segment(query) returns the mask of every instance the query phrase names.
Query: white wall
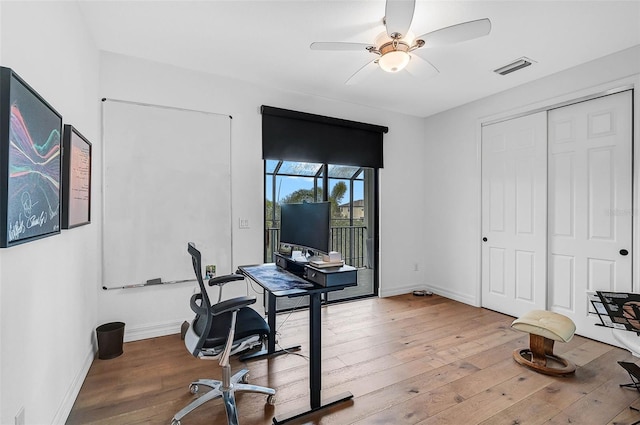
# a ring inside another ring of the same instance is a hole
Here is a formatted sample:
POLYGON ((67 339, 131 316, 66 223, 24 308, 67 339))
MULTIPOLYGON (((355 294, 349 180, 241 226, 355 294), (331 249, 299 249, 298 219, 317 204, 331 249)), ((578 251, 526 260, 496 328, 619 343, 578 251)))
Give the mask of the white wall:
MULTIPOLYGON (((101 97, 227 114, 232 116, 232 200, 233 266, 260 263, 263 256, 263 162, 261 156, 261 116, 258 110, 262 104, 370 123, 389 127, 389 133, 384 136, 384 169, 380 171, 381 259, 381 296, 407 292, 416 288, 423 280, 419 272, 415 272, 412 264, 420 262, 421 237, 415 223, 421 223, 422 193, 409 183, 422 181, 421 159, 423 124, 421 119, 299 94, 267 89, 232 80, 111 53, 102 53, 101 58, 101 97), (250 229, 238 229, 239 218, 249 219, 250 229)), ((125 340, 134 339, 178 331, 180 323, 192 316, 186 301, 193 291, 194 284, 179 284, 156 287, 99 291, 99 322, 118 320, 127 322, 125 340)), ((247 290, 243 284, 236 284, 233 288, 225 287, 225 295, 239 295, 247 290)))
MULTIPOLYGON (((579 66, 530 83, 433 116, 425 118, 425 185, 424 238, 427 247, 424 258, 426 265, 426 285, 436 293, 473 305, 480 305, 480 251, 481 247, 480 196, 480 126, 483 121, 500 118, 592 94, 623 85, 637 83, 640 70, 640 45, 635 47, 579 66)), ((640 98, 636 89, 635 123, 639 123, 640 98)), ((634 138, 638 143, 638 124, 634 138)))
MULTIPOLYGON (((15 415, 24 406, 26 424, 64 423, 93 357, 93 337, 97 316, 98 239, 99 225, 95 223, 40 240, 0 250, 0 368, 0 424, 13 424, 15 415)), ((95 146, 99 147, 98 53, 85 26, 75 2, 0 2, 0 65, 12 68, 62 114, 64 122, 76 126, 95 146)), ((93 197, 99 193, 94 186, 93 197)))

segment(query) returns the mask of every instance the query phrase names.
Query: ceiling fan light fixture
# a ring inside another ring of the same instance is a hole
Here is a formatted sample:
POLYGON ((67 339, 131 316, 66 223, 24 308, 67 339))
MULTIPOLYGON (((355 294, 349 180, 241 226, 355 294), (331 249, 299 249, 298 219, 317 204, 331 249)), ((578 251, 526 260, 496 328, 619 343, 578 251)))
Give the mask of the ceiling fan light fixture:
POLYGON ((394 50, 384 54, 379 58, 378 63, 381 69, 387 72, 392 73, 398 72, 405 68, 410 61, 410 57, 407 52, 398 50, 394 50))
POLYGON ((464 22, 437 29, 415 37, 411 30, 411 26, 414 15, 416 0, 385 0, 385 16, 383 20, 385 29, 375 38, 375 42, 370 44, 346 42, 315 42, 310 45, 312 50, 346 51, 344 50, 365 51, 377 56, 376 60, 371 60, 348 79, 344 84, 353 84, 361 78, 355 76, 370 72, 378 66, 384 71, 390 73, 397 73, 406 68, 412 62, 407 71, 412 76, 433 76, 439 72, 430 62, 418 55, 414 56, 410 53, 425 47, 434 47, 471 40, 488 35, 491 31, 491 21, 487 18, 464 22))

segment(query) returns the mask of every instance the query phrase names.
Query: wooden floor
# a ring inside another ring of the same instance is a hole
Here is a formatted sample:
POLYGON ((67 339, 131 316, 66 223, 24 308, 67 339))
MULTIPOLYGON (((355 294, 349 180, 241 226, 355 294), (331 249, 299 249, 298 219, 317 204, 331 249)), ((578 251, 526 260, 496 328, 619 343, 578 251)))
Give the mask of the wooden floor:
MULTIPOLYGON (((438 297, 418 297, 405 295, 381 299, 374 298, 333 305, 322 309, 323 335, 323 398, 351 390, 354 400, 294 423, 333 425, 362 424, 465 424, 630 424, 640 419, 640 414, 629 407, 640 407, 640 393, 618 386, 631 380, 616 361, 636 361, 628 351, 576 336, 568 344, 557 343, 555 351, 578 365, 575 375, 567 378, 555 378, 533 372, 513 362, 512 350, 528 345, 528 335, 510 329, 512 317, 438 297)), ((172 416, 195 397, 188 392, 189 381, 199 378, 221 378, 217 361, 196 360, 188 353, 178 335, 125 343, 123 356, 110 360, 95 360, 67 421, 68 425, 91 424, 170 424, 172 416)), ((290 354, 248 362, 251 383, 277 388, 276 406, 266 405, 264 395, 239 393, 237 400, 241 425, 269 425, 274 414, 284 414, 308 406, 308 363, 305 357, 290 354)), ((306 310, 278 316, 279 340, 282 347, 302 342, 302 354, 307 354, 308 315, 306 310)), ((223 405, 217 400, 202 406, 182 420, 182 425, 226 424, 223 405)), ((242 364, 234 360, 233 367, 236 371, 242 364)))

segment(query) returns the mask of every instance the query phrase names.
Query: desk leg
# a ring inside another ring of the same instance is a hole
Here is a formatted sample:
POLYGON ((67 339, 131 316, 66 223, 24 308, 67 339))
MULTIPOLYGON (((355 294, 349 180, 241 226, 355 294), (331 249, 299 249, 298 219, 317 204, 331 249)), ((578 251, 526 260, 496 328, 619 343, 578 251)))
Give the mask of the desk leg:
POLYGON ((276 342, 276 298, 270 291, 265 291, 267 298, 267 320, 270 330, 267 341, 267 350, 262 350, 239 357, 239 360, 244 361, 268 356, 272 356, 300 350, 300 345, 294 346, 281 350, 275 350, 276 342))
POLYGON ((310 347, 310 405, 312 409, 318 408, 321 403, 321 301, 319 293, 310 294, 310 302, 309 311, 310 317, 309 321, 310 337, 309 343, 310 347))
POLYGON ((310 304, 309 308, 310 316, 310 321, 309 325, 310 333, 310 378, 310 409, 294 413, 284 417, 273 418, 273 424, 280 425, 323 409, 344 401, 350 400, 354 397, 350 392, 346 392, 326 400, 323 405, 321 398, 321 361, 321 293, 314 293, 310 295, 310 304))
POLYGON ((276 297, 270 292, 266 290, 268 305, 267 320, 270 330, 268 338, 268 353, 275 353, 276 333, 276 297))

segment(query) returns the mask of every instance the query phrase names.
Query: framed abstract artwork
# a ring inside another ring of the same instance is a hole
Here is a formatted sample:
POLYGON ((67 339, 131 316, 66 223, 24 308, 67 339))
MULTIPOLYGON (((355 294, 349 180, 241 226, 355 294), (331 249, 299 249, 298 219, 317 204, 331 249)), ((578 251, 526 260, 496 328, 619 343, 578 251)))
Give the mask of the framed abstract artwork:
POLYGON ((62 116, 10 68, 0 67, 0 247, 7 247, 60 233, 61 223, 60 195, 61 191, 61 150, 62 116))
POLYGON ((64 125, 63 141, 62 194, 62 229, 69 229, 91 223, 91 170, 92 144, 76 129, 71 125, 64 125))

